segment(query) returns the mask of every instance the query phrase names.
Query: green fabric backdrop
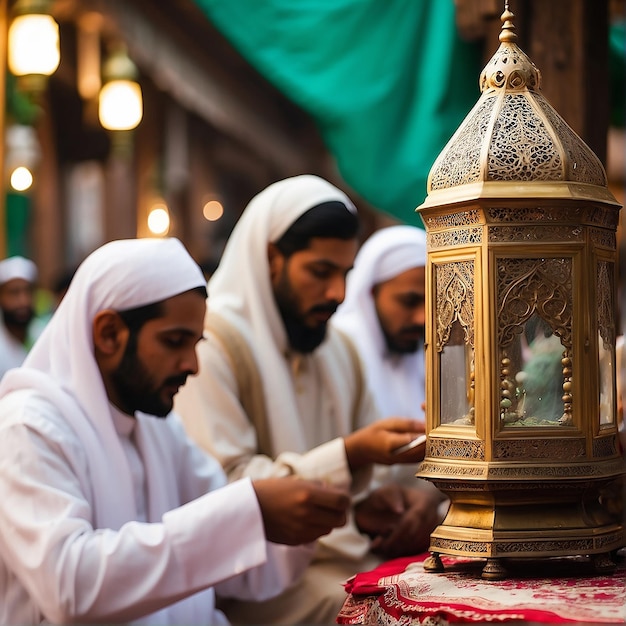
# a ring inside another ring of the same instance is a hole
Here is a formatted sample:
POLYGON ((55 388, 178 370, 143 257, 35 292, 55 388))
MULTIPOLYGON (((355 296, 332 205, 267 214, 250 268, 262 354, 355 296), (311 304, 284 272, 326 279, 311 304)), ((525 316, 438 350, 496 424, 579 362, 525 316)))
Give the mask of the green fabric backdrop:
POLYGON ((212 22, 254 67, 289 98, 313 117, 342 177, 352 189, 375 207, 404 222, 420 224, 421 220, 415 209, 425 199, 427 176, 435 158, 480 96, 478 81, 482 67, 479 46, 461 41, 456 31, 453 0, 195 0, 212 22))

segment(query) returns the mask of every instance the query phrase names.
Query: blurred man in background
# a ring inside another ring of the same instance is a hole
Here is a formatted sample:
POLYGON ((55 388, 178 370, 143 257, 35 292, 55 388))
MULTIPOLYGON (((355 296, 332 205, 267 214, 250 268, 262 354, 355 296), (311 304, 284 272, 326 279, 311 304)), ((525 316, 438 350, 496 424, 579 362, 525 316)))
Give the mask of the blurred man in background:
POLYGON ((0 261, 0 379, 7 370, 21 365, 34 341, 41 331, 43 326, 36 317, 34 300, 37 277, 37 266, 30 260, 17 255, 0 261))

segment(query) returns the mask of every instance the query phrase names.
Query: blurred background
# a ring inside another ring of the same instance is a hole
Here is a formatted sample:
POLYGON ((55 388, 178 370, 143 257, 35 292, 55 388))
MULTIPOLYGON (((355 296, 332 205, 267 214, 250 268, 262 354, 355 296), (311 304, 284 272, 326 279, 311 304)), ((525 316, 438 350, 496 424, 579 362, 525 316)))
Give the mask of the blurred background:
MULTIPOLYGON (((303 173, 319 174, 347 191, 362 212, 365 235, 381 226, 396 222, 421 223, 414 209, 425 199, 428 169, 479 97, 479 73, 497 48, 504 0, 489 0, 89 0, 0 0, 0 100, 0 128, 6 144, 0 162, 3 174, 0 198, 0 258, 18 254, 33 259, 39 268, 41 286, 47 288, 100 244, 116 238, 169 235, 179 237, 209 274, 218 261, 227 236, 250 198, 273 181, 303 173), (42 19, 21 45, 15 27, 33 14, 42 19), (44 68, 19 58, 39 51, 44 68), (105 98, 111 89, 122 89, 111 97, 118 110, 108 111, 105 98), (51 36, 44 29, 46 20, 54 25, 51 36), (119 108, 125 93, 132 99, 119 108)), ((543 95, 604 162, 613 193, 623 205, 625 164, 624 124, 626 71, 625 0, 511 0, 519 43, 541 71, 543 95)))

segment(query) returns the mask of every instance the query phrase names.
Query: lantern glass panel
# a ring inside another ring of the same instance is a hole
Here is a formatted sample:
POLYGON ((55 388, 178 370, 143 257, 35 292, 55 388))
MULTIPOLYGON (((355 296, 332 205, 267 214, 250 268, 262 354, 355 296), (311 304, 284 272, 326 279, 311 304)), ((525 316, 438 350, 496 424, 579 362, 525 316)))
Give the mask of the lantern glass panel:
POLYGON ((466 334, 459 321, 455 320, 451 326, 449 338, 440 355, 440 369, 441 391, 440 399, 441 415, 441 424, 465 425, 473 423, 472 415, 473 399, 473 348, 466 341, 466 334))
POLYGON ((614 425, 614 413, 613 409, 615 401, 612 380, 613 382, 613 363, 615 362, 614 353, 612 346, 606 344, 602 337, 602 333, 599 333, 599 367, 600 385, 599 412, 600 428, 606 428, 614 425))
POLYGON ((554 334, 549 324, 534 312, 522 326, 522 332, 516 336, 510 348, 503 355, 502 361, 505 365, 502 370, 501 395, 501 417, 504 427, 559 426, 559 419, 564 415, 562 361, 564 348, 558 336, 554 334))

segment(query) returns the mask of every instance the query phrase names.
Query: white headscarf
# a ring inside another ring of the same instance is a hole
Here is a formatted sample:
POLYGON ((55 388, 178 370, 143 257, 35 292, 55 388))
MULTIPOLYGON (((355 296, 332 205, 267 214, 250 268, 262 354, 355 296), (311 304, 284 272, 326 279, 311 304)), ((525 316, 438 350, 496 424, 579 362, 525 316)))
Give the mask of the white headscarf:
MULTIPOLYGON (((58 407, 75 431, 88 452, 98 527, 117 528, 133 517, 135 506, 125 457, 111 418, 110 405, 94 353, 92 322, 97 313, 106 309, 125 310, 161 301, 205 284, 203 274, 178 239, 157 239, 119 240, 106 244, 87 257, 77 270, 65 297, 29 353, 22 367, 8 371, 0 384, 0 398, 12 391, 25 388, 36 390, 58 407)), ((147 481, 153 477, 152 467, 146 467, 147 481)), ((159 489, 150 494, 157 497, 159 489)), ((157 469, 156 475, 164 473, 157 469)))
POLYGON ((367 371, 368 380, 378 406, 383 416, 399 415, 408 417, 423 418, 422 404, 424 400, 424 355, 422 350, 395 358, 388 354, 385 339, 377 315, 371 290, 376 285, 391 279, 410 269, 426 265, 426 233, 417 227, 401 225, 388 227, 375 232, 362 245, 355 259, 353 270, 348 275, 345 299, 331 319, 331 323, 348 334, 357 345, 367 371))
POLYGON ((14 256, 0 261, 0 285, 14 279, 22 279, 32 283, 36 282, 37 276, 37 268, 34 262, 21 256, 14 256))
MULTIPOLYGON (((244 334, 257 357, 266 394, 267 414, 278 451, 304 452, 309 448, 301 438, 300 428, 293 416, 298 414, 294 392, 288 393, 292 387, 291 376, 284 355, 289 346, 285 328, 273 295, 268 257, 268 243, 277 241, 298 218, 311 208, 328 201, 340 201, 351 211, 356 212, 354 205, 344 193, 323 179, 313 175, 300 175, 274 183, 261 192, 251 200, 231 233, 218 267, 208 283, 208 309, 226 317, 244 334)), ((314 352, 320 354, 321 347, 314 352)))

